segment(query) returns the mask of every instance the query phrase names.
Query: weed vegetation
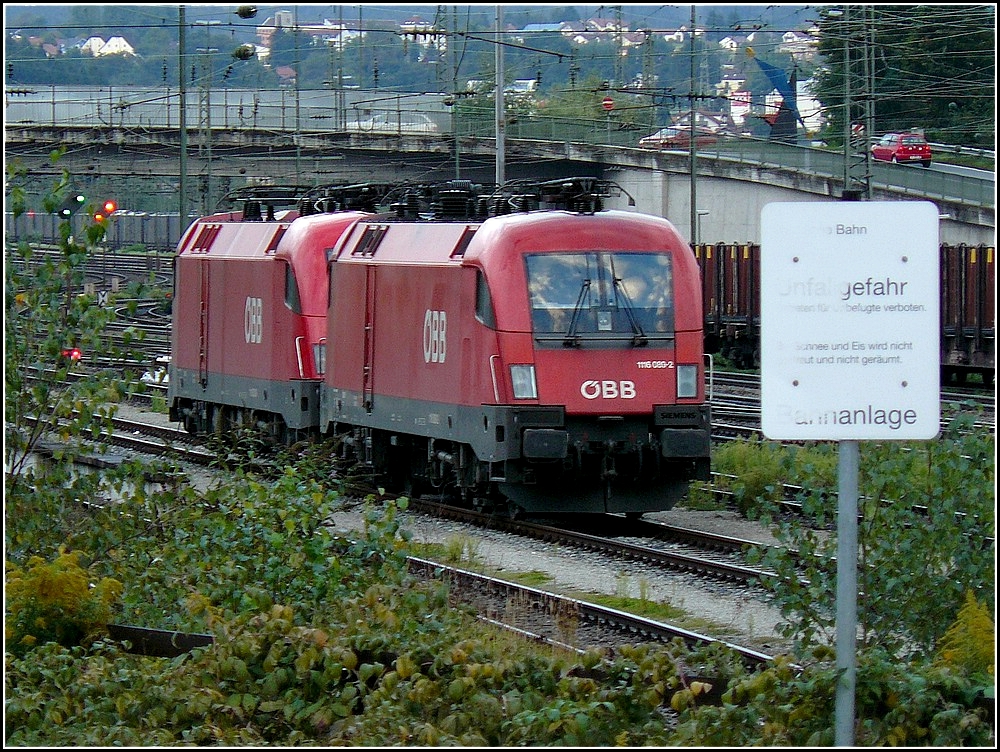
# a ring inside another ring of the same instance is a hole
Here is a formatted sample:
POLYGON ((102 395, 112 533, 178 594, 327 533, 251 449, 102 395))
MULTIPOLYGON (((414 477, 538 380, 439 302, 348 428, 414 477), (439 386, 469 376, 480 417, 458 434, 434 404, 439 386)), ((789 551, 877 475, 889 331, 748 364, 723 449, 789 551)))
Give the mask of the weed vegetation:
MULTIPOLYGON (((804 560, 808 584, 793 576, 790 554, 764 554, 797 651, 753 672, 721 645, 691 651, 680 643, 569 653, 530 644, 485 625, 465 609, 451 607, 446 585, 408 574, 409 537, 396 516, 407 502, 370 495, 364 503, 365 529, 354 539, 339 538, 325 522, 350 499, 350 478, 337 472, 323 443, 279 455, 257 445, 244 467, 224 453, 231 470, 225 482, 199 492, 174 467, 127 463, 97 475, 76 472, 71 459, 105 444, 116 405, 133 382, 61 359, 67 335, 99 341, 109 312, 81 290, 83 263, 104 232, 100 226, 83 240, 64 236, 61 260, 39 269, 28 264, 30 245, 6 249, 5 280, 5 747, 118 746, 831 746, 837 673, 829 640, 833 609, 832 502, 821 494, 802 495, 805 516, 799 523, 780 515, 769 489, 781 480, 819 489, 809 472, 829 474, 825 450, 785 452, 769 446, 739 447, 776 473, 744 491, 748 513, 767 518, 804 560), (172 659, 133 655, 108 637, 107 622, 213 635, 214 642, 172 659), (33 461, 42 442, 59 439, 59 447, 45 463, 33 461), (146 482, 154 470, 163 483, 146 482)), ((918 447, 864 447, 861 577, 863 634, 859 645, 855 737, 860 746, 995 746, 992 722, 994 601, 992 439, 956 430, 918 447)), ((8 164, 9 207, 26 211, 16 169, 8 164)), ((448 547, 452 558, 475 559, 474 545, 459 539, 448 547)))

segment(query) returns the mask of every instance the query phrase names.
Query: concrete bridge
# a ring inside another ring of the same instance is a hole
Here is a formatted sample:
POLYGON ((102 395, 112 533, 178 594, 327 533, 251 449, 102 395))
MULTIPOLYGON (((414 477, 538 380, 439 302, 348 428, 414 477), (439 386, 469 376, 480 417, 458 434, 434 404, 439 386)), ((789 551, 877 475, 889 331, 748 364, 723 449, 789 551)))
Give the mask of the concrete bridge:
MULTIPOLYGON (((655 152, 628 145, 561 141, 554 138, 522 138, 514 127, 505 138, 505 178, 593 175, 616 181, 625 192, 616 208, 630 208, 668 218, 694 243, 759 243, 761 209, 770 202, 839 201, 843 186, 843 155, 826 150, 739 139, 703 148, 696 154, 693 180, 690 155, 682 151, 655 152)), ((496 139, 479 135, 277 131, 213 128, 209 147, 193 135, 186 167, 193 214, 207 213, 227 190, 249 184, 303 184, 378 181, 438 181, 459 177, 477 182, 494 182, 496 173, 496 139)), ((118 198, 120 207, 141 211, 177 211, 180 140, 178 128, 97 127, 66 123, 6 123, 5 159, 21 161, 41 191, 65 168, 80 188, 95 196, 105 193, 118 198), (69 148, 58 164, 50 162, 48 153, 59 144, 69 148)), ((995 180, 993 174, 958 175, 925 168, 875 163, 871 175, 872 200, 930 200, 941 214, 940 243, 995 245, 995 180)))

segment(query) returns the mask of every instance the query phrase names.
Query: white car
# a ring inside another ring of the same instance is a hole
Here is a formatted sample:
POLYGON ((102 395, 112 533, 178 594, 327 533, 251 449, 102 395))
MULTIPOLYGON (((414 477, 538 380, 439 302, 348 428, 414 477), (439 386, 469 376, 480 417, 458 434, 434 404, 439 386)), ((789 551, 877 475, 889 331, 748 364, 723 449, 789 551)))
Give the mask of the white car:
POLYGON ((356 129, 362 132, 377 133, 436 134, 440 130, 436 122, 425 113, 405 112, 380 112, 367 119, 359 118, 356 122, 356 129))

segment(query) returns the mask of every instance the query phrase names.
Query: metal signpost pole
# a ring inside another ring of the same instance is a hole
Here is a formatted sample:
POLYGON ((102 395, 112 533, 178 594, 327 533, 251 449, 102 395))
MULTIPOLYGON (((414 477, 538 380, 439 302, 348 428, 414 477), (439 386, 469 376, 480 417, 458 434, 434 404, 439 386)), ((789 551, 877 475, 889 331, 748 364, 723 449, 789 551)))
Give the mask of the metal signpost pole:
POLYGON ((857 589, 857 568, 858 552, 857 527, 859 456, 859 445, 857 441, 847 440, 838 443, 838 504, 836 639, 836 665, 839 676, 835 698, 835 745, 840 746, 854 746, 855 693, 856 681, 857 589))

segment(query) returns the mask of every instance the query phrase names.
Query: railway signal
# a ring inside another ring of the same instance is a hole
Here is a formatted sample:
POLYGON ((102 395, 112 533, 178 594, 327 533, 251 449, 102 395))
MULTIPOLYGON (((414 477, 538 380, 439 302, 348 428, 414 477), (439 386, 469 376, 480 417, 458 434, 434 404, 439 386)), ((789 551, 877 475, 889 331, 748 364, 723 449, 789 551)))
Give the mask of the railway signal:
POLYGON ((111 199, 109 199, 104 201, 100 208, 95 211, 93 218, 96 223, 103 223, 117 210, 117 202, 111 199))
POLYGON ((86 197, 81 194, 74 193, 65 198, 58 211, 58 215, 63 218, 68 218, 82 207, 86 201, 86 197))

